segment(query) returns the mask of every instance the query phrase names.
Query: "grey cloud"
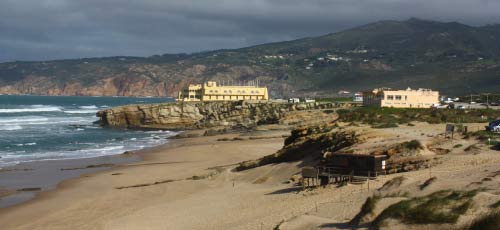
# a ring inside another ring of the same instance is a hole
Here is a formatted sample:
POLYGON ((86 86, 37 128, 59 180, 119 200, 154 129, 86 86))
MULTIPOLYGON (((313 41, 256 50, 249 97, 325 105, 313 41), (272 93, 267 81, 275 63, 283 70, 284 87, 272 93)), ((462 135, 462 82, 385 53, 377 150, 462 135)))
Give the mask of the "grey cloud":
POLYGON ((146 56, 165 53, 192 52, 224 48, 236 48, 268 42, 286 40, 329 33, 380 20, 402 20, 413 17, 444 21, 456 21, 472 25, 500 23, 500 1, 493 0, 336 0, 164 0, 87 0, 83 1, 67 0, 1 0, 0 5, 0 61, 25 60, 37 60, 122 55, 146 56))

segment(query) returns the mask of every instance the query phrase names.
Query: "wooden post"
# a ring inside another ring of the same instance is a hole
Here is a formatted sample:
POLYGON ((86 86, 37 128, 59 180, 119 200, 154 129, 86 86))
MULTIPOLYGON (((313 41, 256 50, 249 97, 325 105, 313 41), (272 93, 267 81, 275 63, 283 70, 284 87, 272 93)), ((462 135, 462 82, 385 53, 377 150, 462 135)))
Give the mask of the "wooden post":
POLYGON ((369 184, 370 178, 370 171, 368 171, 368 177, 367 184, 368 194, 370 192, 370 188, 369 184))
POLYGON ((316 188, 319 188, 321 184, 319 180, 319 167, 316 172, 316 179, 315 177, 316 181, 316 188))
POLYGON ((328 167, 327 171, 328 175, 328 181, 327 185, 329 186, 331 178, 330 174, 330 170, 328 167))
POLYGON ((432 178, 432 170, 431 172, 432 165, 429 165, 429 178, 432 178))

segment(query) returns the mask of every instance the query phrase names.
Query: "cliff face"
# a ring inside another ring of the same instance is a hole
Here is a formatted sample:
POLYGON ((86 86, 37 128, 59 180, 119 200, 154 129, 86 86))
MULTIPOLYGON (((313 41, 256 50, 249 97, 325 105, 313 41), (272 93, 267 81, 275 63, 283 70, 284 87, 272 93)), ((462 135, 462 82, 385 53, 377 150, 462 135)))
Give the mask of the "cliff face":
POLYGON ((100 111, 96 114, 100 119, 100 124, 104 126, 122 128, 150 128, 173 129, 191 129, 218 126, 226 126, 240 124, 248 125, 255 124, 274 124, 278 123, 289 124, 295 121, 292 119, 288 119, 293 112, 304 111, 308 111, 309 115, 307 120, 312 121, 317 120, 334 119, 336 115, 330 110, 326 112, 321 111, 318 113, 309 113, 311 110, 331 109, 338 106, 332 103, 303 103, 299 104, 277 103, 266 102, 260 103, 234 102, 197 102, 195 103, 170 103, 135 105, 130 105, 113 108, 106 110, 100 111))
POLYGON ((261 83, 267 85, 273 95, 280 95, 290 87, 286 82, 273 80, 273 73, 256 66, 242 65, 230 65, 218 64, 212 65, 194 64, 180 61, 173 63, 141 63, 137 59, 122 63, 116 57, 113 62, 99 59, 79 60, 73 60, 66 63, 62 61, 57 61, 38 63, 0 63, 0 94, 23 94, 46 95, 91 96, 140 96, 175 97, 180 90, 191 83, 199 83, 210 80, 241 82, 258 79, 261 83), (30 74, 26 73, 25 69, 35 69, 30 74))

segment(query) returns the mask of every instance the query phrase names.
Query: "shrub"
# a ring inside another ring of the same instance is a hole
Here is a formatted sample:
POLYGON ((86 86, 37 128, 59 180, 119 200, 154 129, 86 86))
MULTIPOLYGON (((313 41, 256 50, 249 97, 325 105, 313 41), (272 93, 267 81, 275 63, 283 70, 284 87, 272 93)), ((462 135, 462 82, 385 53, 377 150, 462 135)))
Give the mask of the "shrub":
POLYGON ((367 216, 365 215, 370 215, 374 214, 374 210, 378 201, 380 200, 380 197, 378 196, 371 196, 373 197, 368 197, 365 202, 362 206, 360 211, 350 222, 350 224, 355 225, 359 225, 362 221, 363 217, 367 216))
POLYGON ((444 190, 433 193, 427 196, 415 198, 399 202, 390 206, 383 211, 372 223, 376 226, 380 226, 384 220, 391 218, 400 220, 402 222, 408 224, 427 224, 434 223, 438 224, 451 223, 456 223, 459 217, 467 211, 472 204, 472 199, 477 193, 477 191, 457 191, 444 190))
POLYGON ((403 144, 406 149, 413 150, 423 149, 423 147, 420 141, 416 140, 410 140, 412 141, 404 142, 403 144))
POLYGON ((492 208, 500 208, 500 201, 498 201, 493 204, 489 206, 492 208))
POLYGON ((419 186, 420 188, 420 190, 422 190, 429 186, 431 184, 438 179, 436 178, 438 177, 432 177, 428 179, 425 182, 419 186))
POLYGON ((470 225, 469 230, 496 230, 499 228, 500 224, 500 212, 496 211, 498 212, 493 212, 489 214, 479 218, 473 221, 474 222, 470 225))
POLYGON ((350 110, 338 110, 339 117, 340 121, 349 122, 357 121, 368 124, 391 123, 405 124, 414 121, 426 122, 435 124, 448 122, 463 123, 485 122, 484 117, 488 120, 495 119, 500 116, 500 110, 487 110, 485 109, 471 110, 466 113, 462 110, 444 109, 437 110, 435 109, 400 108, 388 108, 366 107, 362 107, 350 110))
POLYGON ((370 126, 373 128, 395 128, 399 126, 395 123, 383 123, 381 124, 377 124, 370 126))

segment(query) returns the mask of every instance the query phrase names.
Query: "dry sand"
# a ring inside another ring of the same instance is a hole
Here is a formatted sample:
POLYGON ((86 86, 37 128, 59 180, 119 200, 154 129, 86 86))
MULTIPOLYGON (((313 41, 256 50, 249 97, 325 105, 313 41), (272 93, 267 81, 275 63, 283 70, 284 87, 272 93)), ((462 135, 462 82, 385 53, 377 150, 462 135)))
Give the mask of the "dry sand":
MULTIPOLYGON (((282 222, 281 229, 335 229, 344 228, 346 224, 359 210, 366 198, 387 181, 396 176, 405 175, 415 184, 421 183, 431 176, 437 176, 437 181, 421 194, 445 188, 465 188, 475 181, 479 181, 487 175, 500 167, 500 158, 494 151, 484 150, 479 154, 465 153, 463 148, 475 140, 459 140, 464 147, 452 149, 451 153, 443 157, 443 163, 432 169, 380 177, 369 184, 343 186, 338 188, 334 185, 309 191, 302 191, 285 182, 290 176, 300 171, 299 162, 265 166, 242 172, 228 171, 236 163, 274 153, 283 146, 283 140, 273 133, 273 139, 248 139, 237 141, 216 141, 221 138, 234 138, 236 134, 175 140, 170 143, 141 153, 143 161, 123 166, 116 167, 111 170, 87 175, 61 183, 56 190, 40 193, 36 199, 23 204, 0 210, 0 229, 196 229, 272 229, 282 222)), ((416 138, 427 144, 441 137, 437 135, 445 130, 443 125, 418 124, 411 128, 373 130, 363 126, 353 128, 363 133, 364 142, 357 147, 360 151, 384 144, 383 138, 392 142, 416 138)), ((493 182, 483 182, 495 187, 498 183, 495 178, 493 182)), ((446 141, 441 147, 453 148, 446 141)))

